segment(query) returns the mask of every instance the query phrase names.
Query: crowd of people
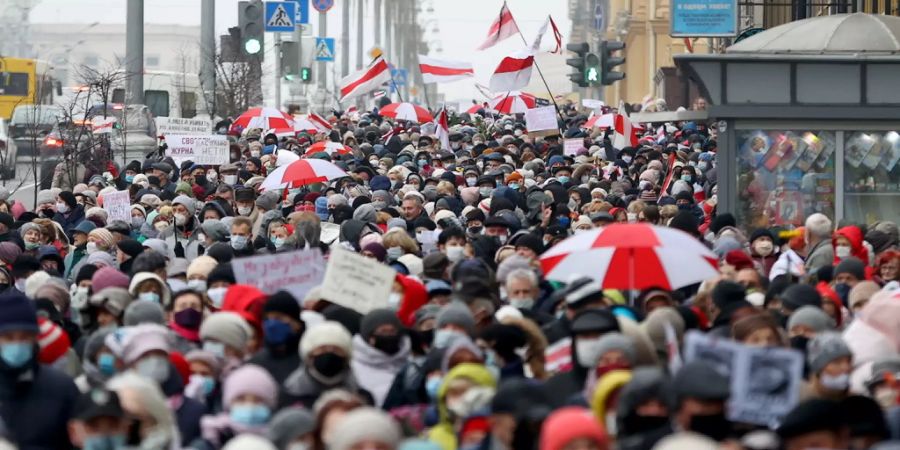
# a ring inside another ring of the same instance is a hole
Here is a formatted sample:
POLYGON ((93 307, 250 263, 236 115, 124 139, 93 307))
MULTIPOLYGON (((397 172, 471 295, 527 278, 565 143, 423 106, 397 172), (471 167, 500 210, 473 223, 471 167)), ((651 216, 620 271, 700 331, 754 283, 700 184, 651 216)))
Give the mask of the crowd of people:
POLYGON ((799 449, 868 449, 900 440, 900 262, 896 223, 836 223, 820 213, 807 216, 803 225, 751 229, 717 207, 716 131, 696 122, 654 124, 633 147, 614 148, 609 130, 581 128, 588 117, 572 105, 561 105, 561 136, 532 137, 520 116, 486 112, 452 115, 448 145, 442 145, 433 125, 394 121, 371 112, 331 114, 331 131, 280 136, 257 129, 231 128, 230 163, 208 167, 164 158, 108 165, 103 173, 86 173, 80 183, 39 192, 34 208, 0 197, 0 448, 36 449, 416 450, 799 449), (593 266, 567 280, 548 280, 541 271, 540 255, 569 237, 622 223, 644 223, 681 230, 709 247, 719 259, 719 276, 690 286, 632 291, 605 289, 593 266), (299 298, 285 291, 266 294, 254 285, 237 283, 233 261, 260 255, 318 249, 326 258, 338 248, 358 253, 397 271, 386 306, 362 314, 332 301, 315 287, 299 298), (792 410, 772 424, 741 423, 730 415, 731 375, 702 357, 673 364, 689 332, 750 346, 789 349, 803 355, 803 381, 792 410), (327 182, 265 190, 259 188, 284 152, 331 161, 350 175, 327 182), (131 221, 109 220, 103 197, 119 190, 129 191, 131 221), (339 141, 349 151, 307 153, 319 141, 339 141), (561 138, 584 140, 576 154, 564 154, 561 138))

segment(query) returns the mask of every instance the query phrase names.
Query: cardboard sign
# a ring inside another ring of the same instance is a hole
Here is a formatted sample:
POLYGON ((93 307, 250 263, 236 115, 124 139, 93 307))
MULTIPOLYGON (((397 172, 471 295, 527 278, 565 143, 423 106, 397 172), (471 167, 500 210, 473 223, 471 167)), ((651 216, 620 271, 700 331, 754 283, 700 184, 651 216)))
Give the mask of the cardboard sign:
POLYGON ((352 309, 362 314, 366 314, 372 310, 388 306, 388 297, 391 292, 396 273, 394 269, 382 264, 377 261, 343 249, 336 249, 331 252, 322 286, 322 298, 345 307, 352 309))
POLYGON ((220 165, 229 163, 229 142, 225 136, 217 135, 207 135, 199 136, 175 134, 170 134, 165 137, 167 147, 166 152, 166 156, 171 156, 178 166, 185 161, 191 161, 197 164, 204 165, 220 165))
POLYGON ((547 131, 549 130, 558 135, 558 127, 555 107, 551 106, 547 106, 528 109, 525 113, 526 127, 529 133, 547 131))
POLYGON ((319 248, 310 249, 235 259, 232 263, 237 283, 253 285, 257 287, 266 294, 272 294, 280 290, 284 290, 291 293, 298 301, 302 301, 307 292, 322 283, 325 269, 325 261, 319 248))
POLYGON ((728 418, 733 421, 767 426, 775 428, 782 418, 798 403, 801 385, 803 381, 803 355, 796 350, 783 348, 750 347, 724 338, 717 338, 695 331, 690 331, 685 335, 685 361, 699 359, 711 362, 720 373, 729 377, 731 394, 728 404, 728 418))
POLYGON ((127 223, 131 224, 131 204, 129 192, 126 190, 108 193, 103 195, 103 208, 107 213, 108 217, 108 221, 119 220, 125 221, 127 223))
POLYGON ((166 136, 170 134, 191 135, 209 135, 212 131, 212 121, 210 120, 193 118, 193 119, 166 117, 155 117, 157 129, 157 133, 162 136, 166 136))
POLYGON ((564 139, 564 155, 569 156, 576 156, 577 152, 583 148, 584 148, 584 144, 583 139, 579 138, 572 139, 564 139))
POLYGON ((606 106, 604 102, 600 100, 592 99, 582 99, 582 105, 587 108, 598 110, 605 106, 606 106))

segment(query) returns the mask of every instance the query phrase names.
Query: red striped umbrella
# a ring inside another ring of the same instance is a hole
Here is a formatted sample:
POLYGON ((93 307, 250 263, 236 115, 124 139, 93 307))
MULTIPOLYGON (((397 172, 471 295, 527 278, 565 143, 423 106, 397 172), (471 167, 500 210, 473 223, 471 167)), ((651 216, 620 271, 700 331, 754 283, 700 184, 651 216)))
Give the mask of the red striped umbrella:
POLYGON ((321 152, 325 152, 329 155, 338 154, 346 154, 352 152, 351 148, 340 143, 331 141, 320 141, 310 146, 305 153, 305 155, 310 155, 321 152))
POLYGON ((511 91, 494 97, 489 103, 489 107, 503 114, 523 113, 528 109, 533 109, 536 105, 536 99, 534 95, 515 91, 511 91))
POLYGON ((331 162, 321 159, 301 159, 292 163, 279 167, 270 173, 259 187, 260 190, 277 189, 288 187, 297 187, 315 183, 328 181, 348 176, 348 174, 331 162))
POLYGON ((249 128, 260 128, 264 130, 271 129, 283 129, 292 128, 293 122, 293 118, 289 115, 275 108, 261 107, 249 109, 238 117, 231 126, 231 130, 239 132, 249 128))
POLYGON ((615 224, 573 236, 547 250, 541 257, 541 266, 547 278, 560 281, 568 281, 577 276, 589 276, 602 283, 603 289, 628 289, 641 290, 654 287, 670 290, 676 289, 715 277, 718 273, 717 256, 695 238, 677 229, 639 223, 635 224, 615 224))
POLYGON ((380 109, 379 113, 384 116, 391 117, 397 120, 402 120, 420 123, 430 122, 434 120, 433 117, 426 109, 414 104, 406 102, 400 103, 393 103, 386 105, 380 109))

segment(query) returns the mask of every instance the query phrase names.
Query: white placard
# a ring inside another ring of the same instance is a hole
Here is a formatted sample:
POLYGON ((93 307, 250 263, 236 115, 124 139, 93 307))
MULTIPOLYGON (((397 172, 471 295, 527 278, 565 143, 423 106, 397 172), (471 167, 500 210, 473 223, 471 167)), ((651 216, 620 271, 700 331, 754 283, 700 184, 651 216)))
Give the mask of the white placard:
POLYGON ((229 142, 225 136, 217 135, 183 135, 171 134, 166 136, 165 140, 167 144, 166 155, 172 157, 176 164, 180 165, 183 161, 191 161, 197 164, 204 165, 219 165, 229 163, 229 142))
POLYGON ((584 144, 583 139, 577 138, 573 139, 564 139, 564 155, 569 156, 576 156, 577 152, 583 148, 584 148, 584 144))
POLYGON ((320 250, 316 248, 236 259, 232 263, 236 280, 239 284, 247 284, 255 286, 268 295, 281 290, 290 292, 298 302, 302 301, 308 291, 322 283, 325 270, 325 261, 320 250))
POLYGON ((190 119, 184 118, 162 117, 155 118, 157 130, 157 135, 166 136, 170 134, 189 135, 209 135, 212 131, 212 120, 194 118, 190 119))
POLYGON ((558 130, 556 111, 553 106, 547 106, 545 107, 539 107, 526 110, 525 114, 526 126, 529 132, 532 132, 546 130, 558 130))
POLYGON ((131 224, 131 203, 129 193, 130 192, 126 190, 121 191, 111 192, 103 195, 103 208, 107 213, 109 223, 114 220, 121 220, 131 224))
POLYGON ((388 297, 391 292, 396 273, 394 269, 382 264, 377 261, 343 249, 334 249, 330 254, 321 293, 323 299, 356 311, 361 314, 365 314, 374 309, 388 307, 388 297))
POLYGON ((596 110, 600 110, 605 104, 603 101, 594 99, 582 99, 582 105, 587 108, 595 109, 596 110))

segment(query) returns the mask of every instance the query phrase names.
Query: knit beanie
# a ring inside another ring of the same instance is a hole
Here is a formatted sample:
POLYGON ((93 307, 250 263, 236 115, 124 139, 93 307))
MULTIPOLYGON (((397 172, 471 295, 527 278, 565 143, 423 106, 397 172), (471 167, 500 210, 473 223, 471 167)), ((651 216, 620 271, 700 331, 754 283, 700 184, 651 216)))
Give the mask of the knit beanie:
POLYGON ((351 346, 352 337, 345 327, 339 323, 334 321, 326 321, 315 325, 308 329, 304 334, 300 343, 300 355, 304 363, 308 363, 310 354, 317 348, 324 346, 334 346, 342 349, 348 356, 351 355, 352 344, 351 346))
POLYGON ((196 258, 188 266, 186 275, 189 280, 196 276, 202 276, 207 278, 212 271, 218 264, 216 260, 208 256, 204 255, 196 258))
POLYGON ((598 350, 596 354, 600 357, 608 352, 617 350, 622 352, 630 364, 635 364, 636 360, 636 352, 633 340, 623 334, 616 332, 611 332, 602 335, 596 344, 598 350))
POLYGON ((860 282, 852 288, 848 296, 848 306, 852 309, 857 304, 864 301, 868 301, 872 296, 880 291, 881 287, 873 281, 866 280, 860 282))
POLYGON ((105 288, 116 287, 128 289, 130 281, 128 276, 120 271, 112 267, 103 267, 96 271, 91 278, 92 284, 92 292, 96 294, 102 292, 105 288))
POLYGON ((166 322, 165 314, 161 305, 155 302, 145 301, 137 301, 129 304, 124 313, 123 322, 124 326, 134 326, 140 324, 153 324, 164 325, 166 322))
MULTIPOLYGON (((235 285, 236 281, 234 274, 233 269, 230 263, 225 263, 221 262, 211 271, 207 277, 207 285, 211 285, 217 282, 224 282, 235 285)), ((229 245, 227 248, 231 248, 229 245)))
POLYGON ((801 325, 805 326, 818 333, 828 330, 833 330, 835 326, 834 320, 819 307, 806 305, 793 312, 788 319, 787 330, 790 331, 794 326, 801 325))
POLYGON ((255 201, 256 206, 267 211, 275 209, 280 198, 277 191, 267 191, 259 196, 255 201))
POLYGON ((278 412, 268 424, 267 438, 279 449, 286 449, 294 440, 315 430, 316 422, 315 417, 309 409, 298 407, 287 407, 278 412))
POLYGON ((213 339, 234 349, 244 351, 253 331, 247 322, 239 315, 233 312, 217 312, 206 317, 201 324, 200 333, 201 340, 213 339))
POLYGON ((43 364, 51 364, 67 353, 71 345, 68 335, 57 325, 53 322, 41 316, 38 320, 39 329, 38 338, 39 350, 38 360, 43 364))
POLYGON ((334 439, 329 448, 333 450, 350 450, 359 444, 365 442, 378 443, 389 448, 395 448, 399 445, 402 438, 401 430, 395 420, 385 412, 379 409, 368 407, 361 407, 346 413, 336 424, 340 432, 334 434, 334 439))
POLYGON ((836 278, 839 274, 846 273, 852 275, 858 280, 865 280, 865 264, 859 259, 855 257, 849 257, 844 259, 834 268, 833 275, 836 278))
POLYGON ((472 337, 475 331, 475 321, 469 308, 464 303, 455 301, 443 306, 437 316, 435 330, 438 330, 447 325, 455 325, 464 329, 472 337))
POLYGON ((724 280, 715 285, 711 293, 711 296, 715 305, 720 309, 723 309, 726 304, 746 299, 746 290, 740 283, 724 280))
POLYGON ((19 235, 24 239, 26 233, 32 230, 36 230, 39 234, 41 232, 40 228, 37 224, 30 222, 22 224, 19 228, 19 235))
POLYGON ((360 326, 360 335, 364 340, 368 341, 372 336, 377 328, 383 325, 393 325, 398 331, 402 329, 402 325, 395 311, 388 309, 375 309, 366 314, 362 319, 360 326))
POLYGON ((240 396, 249 394, 258 397, 271 409, 275 409, 278 399, 278 385, 268 371, 257 365, 251 364, 246 364, 230 373, 224 381, 223 388, 223 404, 226 409, 230 408, 234 400, 240 396))
POLYGON ((121 345, 117 354, 124 364, 129 365, 136 361, 142 356, 151 351, 162 351, 168 353, 173 344, 169 330, 160 324, 152 323, 146 323, 129 327, 122 329, 122 335, 119 341, 121 345))
POLYGON ((117 248, 130 257, 134 258, 143 252, 144 248, 142 244, 136 240, 128 238, 130 239, 124 239, 118 242, 117 248))
POLYGON ((36 299, 35 295, 39 287, 45 284, 51 277, 47 272, 43 271, 37 271, 32 274, 26 279, 25 284, 25 292, 26 296, 32 299, 36 299))
POLYGON ((278 450, 273 444, 263 437, 248 433, 244 433, 231 438, 222 448, 222 450, 278 450))
POLYGON ((0 243, 0 262, 6 265, 12 264, 17 258, 21 255, 22 251, 21 247, 12 242, 7 241, 0 243))
POLYGON ((826 332, 819 334, 809 342, 807 349, 807 357, 811 373, 818 374, 822 371, 827 364, 841 357, 852 357, 852 353, 840 334, 836 332, 826 332))
POLYGON ((92 237, 99 242, 97 243, 98 247, 105 249, 112 249, 115 241, 113 236, 111 232, 104 228, 97 228, 88 233, 88 238, 92 237))
POLYGON ((263 307, 263 313, 274 312, 279 312, 296 320, 300 320, 301 309, 297 300, 287 291, 281 290, 269 296, 263 307))
POLYGON ((795 284, 786 288, 782 293, 780 297, 783 306, 793 311, 807 305, 812 306, 821 307, 821 297, 815 287, 805 284, 795 284))
POLYGON ((190 197, 186 195, 179 195, 172 202, 173 206, 176 205, 183 205, 187 210, 189 215, 193 216, 195 212, 196 202, 190 197))
POLYGON ((75 208, 77 202, 75 196, 72 192, 68 191, 63 191, 58 194, 58 196, 65 204, 71 208, 75 208))
POLYGON ((572 406, 559 409, 553 412, 542 424, 540 436, 540 449, 545 450, 562 450, 574 440, 579 439, 589 439, 602 448, 607 441, 607 437, 602 427, 590 410, 584 408, 572 406))
POLYGON ((94 274, 99 270, 97 266, 86 264, 81 267, 75 277, 75 284, 78 284, 83 281, 88 280, 92 280, 94 274))
POLYGON ((0 311, 4 311, 0 316, 0 333, 11 331, 23 331, 32 332, 37 334, 39 331, 35 306, 31 300, 21 293, 11 289, 0 295, 0 311))
POLYGON ((203 350, 193 350, 184 355, 184 358, 188 363, 197 362, 204 364, 210 368, 214 377, 217 378, 221 369, 221 361, 216 355, 211 352, 203 350))

